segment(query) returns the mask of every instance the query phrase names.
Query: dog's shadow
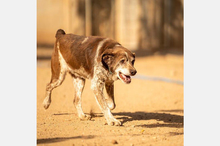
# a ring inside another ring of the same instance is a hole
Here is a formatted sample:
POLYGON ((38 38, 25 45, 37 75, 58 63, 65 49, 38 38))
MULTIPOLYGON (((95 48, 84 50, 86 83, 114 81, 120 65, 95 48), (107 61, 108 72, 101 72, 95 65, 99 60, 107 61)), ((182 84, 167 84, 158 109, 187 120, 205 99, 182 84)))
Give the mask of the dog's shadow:
MULTIPOLYGON (((183 128, 184 120, 184 116, 167 113, 168 112, 183 112, 183 110, 160 110, 162 111, 154 112, 142 112, 144 111, 138 112, 123 112, 113 113, 113 114, 116 118, 117 119, 121 121, 122 125, 127 122, 145 120, 143 121, 152 120, 157 120, 158 122, 154 124, 145 123, 141 122, 143 123, 139 125, 135 125, 135 127, 144 127, 148 128, 165 127, 170 127, 183 128), (161 125, 160 121, 164 121, 163 122, 161 125)), ((101 113, 88 113, 86 114, 90 114, 93 118, 98 117, 103 117, 103 114, 101 113)), ((73 113, 60 113, 56 114, 53 115, 66 115, 75 114, 73 113)))
POLYGON ((154 124, 147 124, 147 123, 139 125, 135 125, 136 127, 140 126, 141 127, 153 128, 158 127, 171 127, 182 128, 183 126, 184 117, 183 116, 166 113, 162 113, 156 112, 155 113, 151 112, 120 112, 118 113, 114 113, 114 116, 120 116, 116 119, 121 119, 122 124, 132 121, 139 120, 149 120, 154 119, 158 121, 158 123, 154 124), (159 121, 163 121, 163 124, 159 124, 159 121))

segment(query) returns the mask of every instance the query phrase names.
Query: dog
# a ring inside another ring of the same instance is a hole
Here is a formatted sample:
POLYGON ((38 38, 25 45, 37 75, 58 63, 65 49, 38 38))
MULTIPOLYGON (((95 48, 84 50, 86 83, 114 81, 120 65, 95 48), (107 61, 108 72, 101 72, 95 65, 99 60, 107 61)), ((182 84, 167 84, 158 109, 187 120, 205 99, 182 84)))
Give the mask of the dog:
POLYGON ((76 108, 79 118, 83 120, 90 120, 91 116, 84 113, 82 109, 81 102, 81 97, 84 87, 86 78, 91 80, 91 88, 93 91, 97 102, 106 120, 108 125, 113 125, 120 126, 121 124, 120 120, 115 119, 111 112, 115 108, 114 93, 114 81, 120 79, 123 83, 128 84, 131 82, 131 76, 134 76, 137 72, 134 67, 135 57, 135 53, 133 53, 124 47, 119 43, 111 39, 98 36, 82 36, 71 34, 66 34, 64 30, 60 29, 55 34, 56 39, 51 59, 51 70, 52 74, 50 82, 46 87, 46 96, 43 102, 43 105, 46 110, 50 106, 51 102, 51 93, 53 89, 61 85, 65 78, 67 71, 72 76, 74 85, 75 95, 73 102, 76 108), (104 87, 106 88, 107 98, 104 97, 103 91, 104 87))

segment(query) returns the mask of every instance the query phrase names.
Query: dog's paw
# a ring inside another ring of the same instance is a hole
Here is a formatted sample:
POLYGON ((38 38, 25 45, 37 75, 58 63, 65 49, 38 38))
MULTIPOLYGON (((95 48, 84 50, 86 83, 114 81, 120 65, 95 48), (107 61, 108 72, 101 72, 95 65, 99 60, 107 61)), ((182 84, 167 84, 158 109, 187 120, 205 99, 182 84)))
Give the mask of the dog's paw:
POLYGON ((120 121, 115 119, 114 119, 107 121, 107 124, 111 126, 121 126, 122 125, 120 121))
POLYGON ((51 103, 51 101, 46 99, 43 101, 43 106, 45 110, 48 109, 51 103))
POLYGON ((92 117, 90 116, 92 115, 84 114, 79 116, 80 120, 91 120, 92 117))

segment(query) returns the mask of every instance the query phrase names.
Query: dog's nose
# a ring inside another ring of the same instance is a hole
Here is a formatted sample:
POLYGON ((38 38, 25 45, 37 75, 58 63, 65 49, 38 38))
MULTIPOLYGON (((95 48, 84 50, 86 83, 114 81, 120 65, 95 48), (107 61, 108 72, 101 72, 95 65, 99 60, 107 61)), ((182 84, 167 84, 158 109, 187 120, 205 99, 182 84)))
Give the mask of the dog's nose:
POLYGON ((134 75, 138 72, 135 70, 131 70, 131 75, 135 76, 134 75))

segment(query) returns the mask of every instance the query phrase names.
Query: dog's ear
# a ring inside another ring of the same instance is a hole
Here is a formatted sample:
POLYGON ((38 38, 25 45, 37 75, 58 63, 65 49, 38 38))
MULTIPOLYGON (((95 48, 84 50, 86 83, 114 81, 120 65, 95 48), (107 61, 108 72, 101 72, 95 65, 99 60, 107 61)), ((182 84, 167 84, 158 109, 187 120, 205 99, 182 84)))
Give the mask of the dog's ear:
POLYGON ((109 50, 105 51, 102 55, 102 63, 106 69, 110 69, 110 68, 112 64, 114 59, 114 55, 111 50, 109 50))
POLYGON ((103 54, 102 58, 102 62, 104 66, 108 69, 109 69, 113 61, 114 55, 112 54, 103 54))

